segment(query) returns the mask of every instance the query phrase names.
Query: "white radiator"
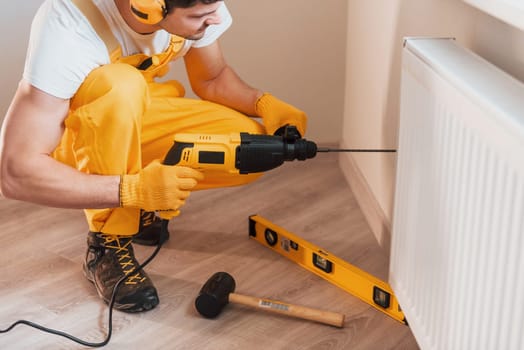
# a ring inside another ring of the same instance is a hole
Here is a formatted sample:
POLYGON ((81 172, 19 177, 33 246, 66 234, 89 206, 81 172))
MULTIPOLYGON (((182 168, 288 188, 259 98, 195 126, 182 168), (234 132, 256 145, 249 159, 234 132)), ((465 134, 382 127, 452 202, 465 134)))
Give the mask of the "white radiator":
POLYGON ((421 349, 465 350, 498 349, 524 349, 524 84, 449 39, 406 38, 403 52, 399 144, 390 269, 390 282, 421 349))

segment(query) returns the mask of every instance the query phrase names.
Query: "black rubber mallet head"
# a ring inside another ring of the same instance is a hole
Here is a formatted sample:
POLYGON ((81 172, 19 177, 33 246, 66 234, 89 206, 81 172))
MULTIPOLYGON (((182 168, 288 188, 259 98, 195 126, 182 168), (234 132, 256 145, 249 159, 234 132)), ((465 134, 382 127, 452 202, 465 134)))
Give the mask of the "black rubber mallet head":
POLYGON ((229 301, 229 296, 235 289, 235 282, 232 276, 226 272, 217 272, 210 277, 204 285, 195 301, 195 306, 198 312, 205 317, 210 318, 215 318, 229 301))
POLYGON ((195 306, 198 312, 205 317, 210 318, 216 317, 229 302, 252 307, 266 311, 323 323, 338 327, 343 327, 345 316, 342 314, 295 305, 267 299, 263 299, 234 293, 235 287, 235 281, 231 275, 226 272, 217 272, 210 277, 205 283, 195 301, 195 306))

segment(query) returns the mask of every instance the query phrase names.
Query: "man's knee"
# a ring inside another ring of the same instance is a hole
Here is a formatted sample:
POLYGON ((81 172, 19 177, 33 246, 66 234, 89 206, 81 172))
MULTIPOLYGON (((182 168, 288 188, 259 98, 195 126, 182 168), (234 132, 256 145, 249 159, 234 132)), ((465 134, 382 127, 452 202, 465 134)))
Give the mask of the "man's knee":
POLYGON ((72 110, 93 102, 98 99, 102 98, 115 107, 119 106, 123 106, 134 109, 143 110, 148 98, 148 91, 147 84, 141 73, 135 67, 125 64, 116 63, 102 66, 95 69, 88 75, 76 94, 73 98, 71 105, 72 110))
POLYGON ((123 64, 110 64, 98 68, 92 71, 73 98, 71 104, 71 111, 64 125, 75 135, 83 135, 74 139, 92 143, 96 141, 100 147, 104 148, 104 152, 109 152, 114 144, 119 143, 125 147, 130 147, 136 143, 139 137, 142 122, 142 118, 149 103, 148 87, 140 72, 134 67, 123 64))
POLYGON ((252 134, 265 134, 265 128, 257 119, 249 117, 237 111, 224 106, 219 106, 219 112, 216 114, 220 115, 219 122, 219 128, 223 128, 229 132, 246 132, 252 134))
POLYGON ((261 123, 252 118, 248 118, 244 119, 243 131, 252 134, 265 134, 265 129, 261 123))

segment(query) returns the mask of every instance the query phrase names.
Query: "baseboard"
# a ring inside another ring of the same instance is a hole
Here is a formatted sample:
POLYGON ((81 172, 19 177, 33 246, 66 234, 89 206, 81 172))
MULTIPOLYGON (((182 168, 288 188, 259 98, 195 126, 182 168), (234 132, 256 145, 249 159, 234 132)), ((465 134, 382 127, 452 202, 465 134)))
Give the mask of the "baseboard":
POLYGON ((339 165, 358 203, 369 225, 379 244, 387 255, 388 260, 390 256, 391 234, 391 222, 388 220, 365 178, 359 168, 351 153, 341 153, 339 159, 339 165))

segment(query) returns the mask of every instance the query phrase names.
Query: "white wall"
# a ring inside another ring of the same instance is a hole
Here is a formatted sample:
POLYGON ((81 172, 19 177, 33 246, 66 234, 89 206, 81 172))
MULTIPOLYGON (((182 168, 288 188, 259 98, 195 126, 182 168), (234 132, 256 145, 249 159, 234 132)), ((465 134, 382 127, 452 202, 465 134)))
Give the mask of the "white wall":
MULTIPOLYGON (((308 138, 323 143, 337 142, 340 138, 340 127, 343 115, 346 23, 346 0, 326 0, 320 8, 315 0, 266 0, 262 1, 228 0, 227 4, 234 17, 233 27, 222 38, 221 43, 227 59, 245 80, 252 85, 268 91, 304 110, 310 117, 308 138)), ((22 1, 5 1, 0 14, 0 46, 4 49, 1 60, 0 71, 3 87, 0 91, 0 119, 4 116, 22 72, 31 19, 36 9, 43 0, 24 0, 22 1)), ((170 76, 186 81, 182 62, 174 64, 174 69, 170 76)))
POLYGON ((0 121, 2 121, 16 88, 22 74, 31 21, 33 16, 37 9, 43 1, 41 0, 25 0, 23 1, 3 1, 0 17, 0 48, 2 52, 0 60, 0 76, 2 80, 2 89, 0 89, 0 121))
MULTIPOLYGON (((348 7, 347 67, 346 72, 345 104, 342 140, 345 147, 380 147, 395 148, 397 144, 397 133, 399 110, 399 98, 402 38, 406 36, 434 36, 455 37, 460 44, 473 50, 524 81, 524 33, 502 22, 491 17, 459 0, 349 0, 348 7)), ((358 168, 364 176, 374 197, 387 218, 392 218, 393 205, 396 155, 380 154, 351 154, 342 157, 352 157, 358 168)))
POLYGON ((347 0, 325 0, 320 7, 315 0, 266 0, 257 2, 242 0, 227 0, 226 3, 234 16, 234 25, 224 36, 221 43, 227 59, 245 80, 252 85, 268 91, 304 110, 309 116, 308 138, 321 143, 334 143, 340 140, 343 111, 345 71, 346 11, 347 0))

